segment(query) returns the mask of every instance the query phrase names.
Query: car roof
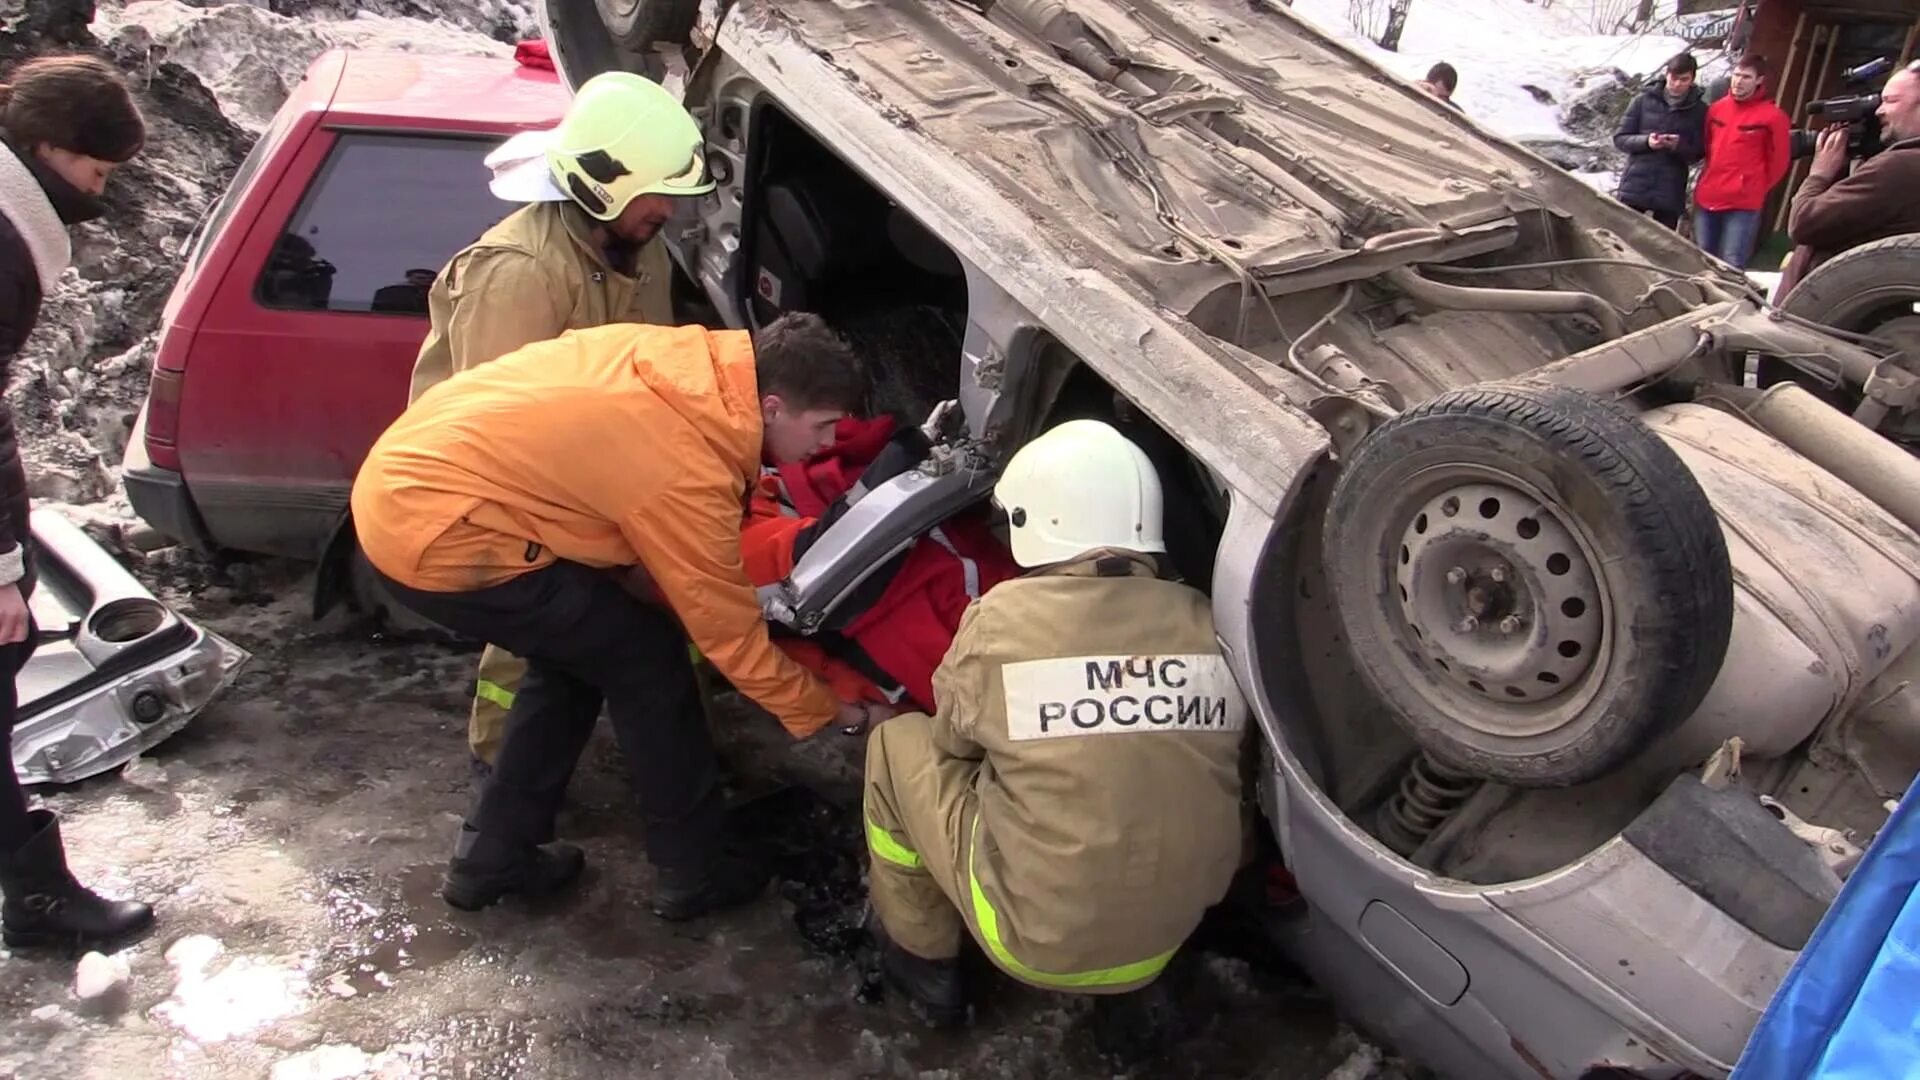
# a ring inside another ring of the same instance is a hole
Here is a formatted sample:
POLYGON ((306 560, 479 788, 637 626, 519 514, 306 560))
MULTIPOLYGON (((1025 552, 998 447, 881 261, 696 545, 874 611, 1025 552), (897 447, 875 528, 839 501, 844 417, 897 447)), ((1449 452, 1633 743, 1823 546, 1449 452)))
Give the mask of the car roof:
MULTIPOLYGON (((509 57, 422 55, 404 51, 333 51, 314 63, 316 74, 331 65, 339 74, 330 98, 323 103, 329 122, 441 130, 500 132, 551 127, 561 119, 570 99, 569 92, 554 72, 524 65, 509 57)), ((328 79, 309 80, 323 88, 328 79)))

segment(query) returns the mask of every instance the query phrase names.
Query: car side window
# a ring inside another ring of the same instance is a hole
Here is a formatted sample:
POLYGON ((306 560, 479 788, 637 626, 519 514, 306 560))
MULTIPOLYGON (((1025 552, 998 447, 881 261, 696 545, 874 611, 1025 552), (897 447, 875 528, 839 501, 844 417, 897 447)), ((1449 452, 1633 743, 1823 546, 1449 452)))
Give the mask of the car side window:
POLYGON ((273 248, 255 288, 257 301, 269 308, 425 316, 429 287, 450 258, 513 209, 489 193, 483 159, 497 139, 346 132, 341 134, 273 248))

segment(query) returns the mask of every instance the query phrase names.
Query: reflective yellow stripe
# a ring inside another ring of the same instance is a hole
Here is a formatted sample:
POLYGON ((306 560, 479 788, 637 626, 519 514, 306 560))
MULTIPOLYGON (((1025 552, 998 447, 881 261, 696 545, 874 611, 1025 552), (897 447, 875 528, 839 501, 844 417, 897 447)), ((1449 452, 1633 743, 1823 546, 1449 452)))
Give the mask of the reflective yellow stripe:
MULTIPOLYGON (((1178 948, 1151 958, 1122 966, 1070 974, 1058 974, 1042 972, 1027 966, 1014 957, 1001 939, 998 915, 986 897, 974 869, 974 852, 969 852, 968 876, 975 919, 982 938, 994 957, 1005 970, 1031 983, 1044 986, 1067 988, 1124 985, 1148 979, 1158 975, 1171 960, 1178 948)), ((978 830, 976 818, 975 847, 977 852, 978 830)))
POLYGON ((876 856, 889 862, 911 869, 918 869, 922 867, 922 861, 916 852, 894 840, 890 833, 869 819, 865 823, 870 848, 876 856))
POLYGON ((511 709, 516 696, 514 691, 505 688, 489 680, 482 679, 477 682, 476 689, 476 697, 496 705, 504 709, 511 709))

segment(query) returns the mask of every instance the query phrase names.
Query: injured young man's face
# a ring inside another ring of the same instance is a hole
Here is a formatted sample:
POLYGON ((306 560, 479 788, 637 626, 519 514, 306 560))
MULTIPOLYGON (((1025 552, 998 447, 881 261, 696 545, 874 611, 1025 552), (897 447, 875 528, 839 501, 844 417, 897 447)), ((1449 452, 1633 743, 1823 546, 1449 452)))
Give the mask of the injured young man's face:
POLYGON ((778 395, 769 395, 762 400, 763 418, 763 447, 766 457, 776 464, 800 462, 834 443, 836 425, 850 414, 846 410, 827 408, 795 409, 778 395))

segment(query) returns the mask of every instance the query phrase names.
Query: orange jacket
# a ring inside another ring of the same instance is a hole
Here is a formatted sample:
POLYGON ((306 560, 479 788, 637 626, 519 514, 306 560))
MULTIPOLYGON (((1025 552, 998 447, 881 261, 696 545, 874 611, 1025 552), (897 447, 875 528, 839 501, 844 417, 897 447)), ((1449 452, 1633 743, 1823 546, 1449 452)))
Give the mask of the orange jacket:
POLYGON ((734 686, 771 712, 798 738, 812 734, 836 718, 837 703, 829 688, 773 646, 742 562, 740 540, 744 503, 758 470, 762 436, 753 352, 746 332, 617 324, 567 333, 459 374, 425 392, 378 440, 358 474, 351 498, 356 530, 365 556, 383 573, 418 590, 446 592, 481 590, 563 559, 596 568, 643 565, 700 650, 734 686))

